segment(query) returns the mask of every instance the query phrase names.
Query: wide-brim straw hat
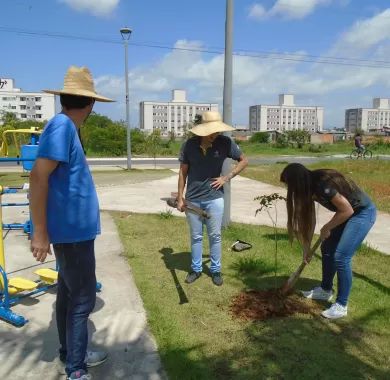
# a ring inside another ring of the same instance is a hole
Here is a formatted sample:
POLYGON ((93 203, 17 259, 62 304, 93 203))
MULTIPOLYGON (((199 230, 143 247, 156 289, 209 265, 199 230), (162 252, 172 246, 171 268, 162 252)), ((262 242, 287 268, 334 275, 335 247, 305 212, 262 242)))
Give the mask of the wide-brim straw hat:
POLYGON ((202 116, 202 122, 189 130, 194 134, 200 136, 206 136, 210 135, 214 133, 221 132, 233 131, 234 128, 224 123, 219 112, 213 111, 205 111, 202 116))
POLYGON ((63 89, 59 90, 54 90, 46 89, 42 91, 44 92, 57 95, 72 95, 89 97, 101 102, 114 102, 114 100, 108 98, 103 96, 96 93, 93 80, 92 75, 90 71, 87 67, 81 67, 71 66, 67 71, 65 75, 63 89))

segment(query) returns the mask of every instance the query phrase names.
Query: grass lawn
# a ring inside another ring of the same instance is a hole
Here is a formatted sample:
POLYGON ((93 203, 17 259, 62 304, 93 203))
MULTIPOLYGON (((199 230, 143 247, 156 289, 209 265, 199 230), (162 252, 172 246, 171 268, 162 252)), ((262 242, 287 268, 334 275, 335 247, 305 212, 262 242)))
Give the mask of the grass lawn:
MULTIPOLYGON (((354 180, 363 190, 367 192, 372 199, 376 204, 379 210, 390 212, 390 161, 380 160, 347 160, 340 160, 321 162, 307 165, 309 169, 328 168, 335 169, 354 180)), ((280 174, 287 163, 283 163, 264 165, 250 166, 243 171, 242 175, 246 177, 279 186, 281 185, 279 181, 280 174)))
MULTIPOLYGON (((127 257, 147 311, 149 326, 157 341, 163 364, 171 380, 254 379, 389 379, 390 335, 388 324, 390 317, 390 281, 389 272, 390 258, 365 247, 360 250, 354 261, 355 278, 349 308, 349 316, 343 320, 330 322, 318 316, 302 315, 259 322, 244 321, 233 318, 229 308, 232 298, 244 289, 264 289, 274 286, 274 250, 273 229, 251 225, 233 224, 223 232, 223 269, 225 284, 221 287, 214 286, 206 269, 199 280, 189 286, 183 282, 190 263, 189 238, 185 219, 166 214, 152 215, 113 213, 117 224, 127 257), (254 244, 251 250, 238 253, 229 251, 229 247, 238 238, 254 244)), ((279 265, 277 285, 281 285, 286 278, 300 264, 301 256, 297 245, 290 246, 283 230, 279 237, 279 265)), ((320 260, 316 257, 303 273, 303 277, 298 283, 298 288, 307 289, 318 283, 321 271, 320 260)), ((209 265, 206 249, 204 260, 209 265)))

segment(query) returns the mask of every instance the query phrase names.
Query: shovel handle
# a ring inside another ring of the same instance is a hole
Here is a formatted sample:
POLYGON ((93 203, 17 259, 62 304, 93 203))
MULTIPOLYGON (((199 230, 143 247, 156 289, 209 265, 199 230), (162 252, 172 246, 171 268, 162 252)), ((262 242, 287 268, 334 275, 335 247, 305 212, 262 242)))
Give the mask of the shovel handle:
MULTIPOLYGON (((300 276, 302 272, 307 264, 306 261, 302 261, 297 270, 291 275, 290 276, 281 289, 282 294, 286 294, 290 292, 292 290, 300 276)), ((307 258, 308 259, 310 260, 320 245, 322 241, 319 237, 311 249, 307 258)))

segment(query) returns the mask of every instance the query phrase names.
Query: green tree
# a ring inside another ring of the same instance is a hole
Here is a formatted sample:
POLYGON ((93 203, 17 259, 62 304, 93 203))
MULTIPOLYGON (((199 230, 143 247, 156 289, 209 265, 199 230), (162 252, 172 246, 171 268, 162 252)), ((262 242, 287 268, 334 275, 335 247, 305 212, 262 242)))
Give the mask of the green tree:
POLYGON ((256 132, 250 137, 249 142, 252 143, 268 143, 269 141, 269 133, 265 132, 256 132))
POLYGON ((156 169, 156 157, 160 150, 162 146, 161 132, 160 129, 154 129, 152 133, 147 136, 145 142, 145 150, 147 154, 152 156, 154 160, 154 165, 156 169))
POLYGON ((196 114, 194 120, 193 124, 196 125, 201 123, 202 121, 202 115, 198 114, 196 114))
POLYGON ((288 147, 288 145, 287 136, 283 134, 277 134, 276 139, 276 145, 275 143, 276 148, 284 148, 288 147))
POLYGON ((297 146, 300 150, 304 145, 304 144, 309 142, 310 138, 310 135, 308 131, 304 130, 291 130, 286 132, 288 142, 292 143, 292 144, 297 146))

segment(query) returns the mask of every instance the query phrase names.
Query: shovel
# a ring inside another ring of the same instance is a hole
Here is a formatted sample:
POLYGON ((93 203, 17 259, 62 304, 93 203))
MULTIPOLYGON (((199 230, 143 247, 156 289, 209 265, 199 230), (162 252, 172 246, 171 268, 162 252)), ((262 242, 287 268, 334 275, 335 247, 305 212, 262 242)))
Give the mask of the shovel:
POLYGON ((280 290, 282 295, 286 295, 291 292, 300 276, 302 272, 307 264, 306 261, 310 261, 310 260, 313 256, 316 250, 317 250, 321 243, 321 238, 318 238, 314 245, 311 249, 307 257, 307 260, 302 262, 296 271, 292 274, 290 276, 288 279, 281 288, 280 290))
MULTIPOLYGON (((210 215, 204 210, 194 205, 190 202, 186 200, 185 203, 185 209, 189 212, 193 213, 205 218, 209 219, 210 215)), ((172 197, 162 198, 160 199, 166 202, 170 207, 177 208, 177 204, 178 202, 176 197, 176 193, 171 193, 172 197)))

